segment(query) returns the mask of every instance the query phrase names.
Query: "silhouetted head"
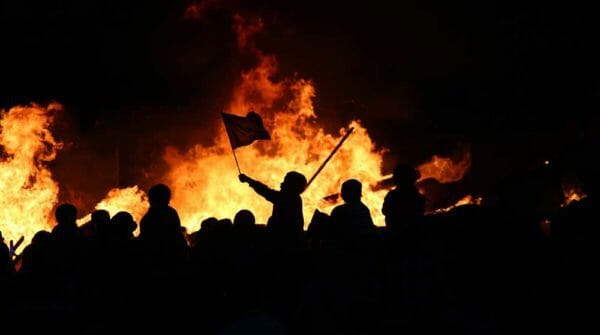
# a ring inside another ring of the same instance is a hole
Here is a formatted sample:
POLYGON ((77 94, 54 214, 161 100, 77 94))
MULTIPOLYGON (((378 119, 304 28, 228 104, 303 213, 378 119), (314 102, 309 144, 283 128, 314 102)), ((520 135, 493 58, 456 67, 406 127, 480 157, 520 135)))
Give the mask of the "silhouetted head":
POLYGON ((229 232, 230 230, 233 226, 231 219, 227 218, 223 219, 218 220, 217 224, 215 227, 215 231, 218 232, 229 232))
POLYGON ((409 186, 414 185, 420 176, 419 172, 414 168, 410 165, 406 164, 400 164, 394 169, 393 174, 393 179, 396 186, 409 186))
POLYGON ((91 220, 94 224, 99 225, 104 225, 110 222, 110 215, 108 211, 104 210, 95 210, 91 215, 91 220))
POLYGON ((136 230, 137 226, 131 214, 124 211, 122 211, 115 214, 110 221, 111 225, 113 225, 119 232, 124 233, 131 234, 136 230))
POLYGON ((4 241, 3 236, 1 230, 0 233, 0 243, 4 241))
POLYGON ((241 210, 235 215, 233 223, 234 228, 241 230, 249 230, 255 227, 255 217, 251 211, 247 210, 243 209, 245 210, 241 210))
POLYGON ((55 211, 55 218, 59 225, 76 225, 77 210, 75 206, 69 203, 65 203, 58 206, 55 211))
POLYGON ((171 192, 169 188, 164 184, 156 184, 149 189, 148 194, 149 202, 151 207, 165 207, 169 204, 171 196, 171 192))
POLYGON ((51 239, 52 235, 50 232, 42 230, 37 232, 32 239, 32 244, 40 244, 49 243, 49 242, 51 239))
POLYGON ((201 222, 200 229, 202 231, 208 231, 214 229, 214 228, 218 223, 218 219, 217 219, 214 217, 209 217, 201 222))
POLYGON ((232 223, 231 219, 227 218, 222 219, 218 220, 218 225, 223 227, 227 227, 232 226, 232 223))
POLYGON ((306 187, 307 181, 304 175, 294 171, 292 171, 287 173, 285 177, 283 182, 280 187, 281 191, 294 193, 295 194, 301 194, 306 187))
POLYGON ((341 192, 342 198, 345 202, 349 203, 353 203, 360 202, 362 189, 362 184, 358 180, 354 179, 346 180, 342 185, 341 192))

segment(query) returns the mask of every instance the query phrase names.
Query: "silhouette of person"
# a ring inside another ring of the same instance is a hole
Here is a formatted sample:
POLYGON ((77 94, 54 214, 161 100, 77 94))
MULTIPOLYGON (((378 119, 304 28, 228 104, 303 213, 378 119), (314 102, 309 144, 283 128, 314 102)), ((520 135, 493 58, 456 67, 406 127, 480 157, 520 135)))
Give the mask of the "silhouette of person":
POLYGON ((87 264, 88 251, 83 232, 79 228, 76 223, 77 213, 76 206, 66 203, 58 206, 55 211, 55 218, 58 224, 52 229, 51 263, 51 270, 55 279, 56 287, 51 288, 60 294, 64 294, 63 298, 75 301, 79 299, 83 283, 83 273, 87 264))
POLYGON ((0 300, 0 317, 0 323, 4 325, 5 321, 4 317, 12 304, 13 304, 13 296, 12 292, 14 289, 16 283, 13 281, 15 277, 15 271, 10 251, 8 247, 5 243, 1 231, 0 232, 0 294, 3 296, 0 300))
POLYGON ((307 184, 306 178, 302 174, 293 171, 287 173, 283 181, 280 186, 280 191, 273 190, 264 184, 249 177, 244 174, 239 175, 240 181, 247 183, 253 188, 256 193, 260 195, 273 204, 273 209, 272 214, 267 223, 267 228, 274 233, 292 236, 302 234, 304 222, 302 208, 302 200, 300 196, 307 184))
POLYGON ((393 176, 393 180, 396 187, 386 195, 382 209, 385 219, 386 226, 389 231, 397 231, 401 229, 409 227, 421 221, 425 212, 425 198, 417 189, 415 184, 419 177, 418 171, 411 166, 406 164, 401 164, 394 169, 393 176))
POLYGON ((344 204, 335 207, 331 213, 332 227, 332 234, 334 239, 339 238, 346 240, 353 240, 357 238, 365 237, 370 234, 374 233, 375 229, 368 207, 361 202, 362 190, 362 185, 357 179, 351 179, 344 182, 341 189, 341 194, 344 204))
POLYGON ((95 210, 91 216, 91 221, 96 235, 100 238, 105 238, 108 232, 108 225, 110 221, 110 215, 108 211, 104 210, 95 210))
POLYGON ((23 250, 22 257, 22 264, 20 270, 21 273, 31 274, 41 276, 48 276, 50 263, 49 261, 52 239, 52 233, 45 231, 38 231, 34 236, 31 243, 23 250))
MULTIPOLYGON (((170 189, 164 184, 158 184, 151 187, 148 192, 148 197, 150 206, 147 212, 140 221, 140 233, 139 238, 143 252, 144 264, 145 270, 149 276, 155 279, 162 276, 169 276, 179 271, 182 267, 187 255, 187 242, 181 228, 181 224, 177 211, 173 208, 169 206, 171 195, 170 189)), ((155 285, 149 284, 153 281, 149 279, 148 283, 153 291, 158 288, 155 285)))
POLYGON ((75 206, 71 204, 66 203, 58 206, 55 211, 55 217, 57 224, 52 230, 53 239, 61 243, 67 244, 70 246, 81 243, 84 237, 83 233, 76 224, 77 210, 75 206))
POLYGON ((114 238, 120 241, 125 241, 133 239, 133 233, 137 227, 137 225, 134 220, 131 214, 124 211, 122 211, 115 214, 110 220, 110 230, 114 238))
POLYGON ((6 278, 14 273, 14 268, 8 246, 4 242, 3 236, 0 230, 0 282, 2 278, 6 278))
POLYGON ((237 212, 234 218, 233 225, 234 229, 238 232, 248 233, 254 230, 256 225, 255 218, 252 212, 244 209, 237 212))
POLYGON ((147 212, 140 221, 140 239, 152 243, 157 243, 162 244, 166 242, 180 243, 185 241, 181 231, 181 223, 177 211, 173 208, 169 206, 171 195, 170 189, 165 184, 158 184, 151 187, 148 192, 148 196, 150 207, 147 212))

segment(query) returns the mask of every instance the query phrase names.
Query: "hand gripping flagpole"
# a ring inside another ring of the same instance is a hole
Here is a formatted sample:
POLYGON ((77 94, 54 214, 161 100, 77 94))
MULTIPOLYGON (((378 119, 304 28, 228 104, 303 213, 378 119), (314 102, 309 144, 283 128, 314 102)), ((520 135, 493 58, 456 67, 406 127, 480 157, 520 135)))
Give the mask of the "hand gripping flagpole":
POLYGON ((233 155, 239 174, 242 174, 240 169, 238 161, 235 153, 235 149, 233 148, 233 144, 230 137, 229 132, 226 125, 225 124, 225 120, 223 114, 224 113, 221 113, 227 136, 229 140, 233 155))
POLYGON ((337 145, 326 159, 306 184, 305 191, 308 187, 320 172, 341 146, 353 131, 354 129, 352 126, 347 132, 337 145))

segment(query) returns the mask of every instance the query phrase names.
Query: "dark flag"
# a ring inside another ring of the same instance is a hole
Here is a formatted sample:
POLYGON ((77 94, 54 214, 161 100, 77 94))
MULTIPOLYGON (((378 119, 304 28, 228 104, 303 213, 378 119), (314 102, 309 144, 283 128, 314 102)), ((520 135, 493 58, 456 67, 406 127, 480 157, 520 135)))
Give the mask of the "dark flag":
POLYGON ((233 149, 250 144, 256 140, 261 139, 269 140, 270 136, 264 127, 261 117, 256 112, 250 112, 244 117, 239 116, 222 112, 222 115, 225 127, 233 149))

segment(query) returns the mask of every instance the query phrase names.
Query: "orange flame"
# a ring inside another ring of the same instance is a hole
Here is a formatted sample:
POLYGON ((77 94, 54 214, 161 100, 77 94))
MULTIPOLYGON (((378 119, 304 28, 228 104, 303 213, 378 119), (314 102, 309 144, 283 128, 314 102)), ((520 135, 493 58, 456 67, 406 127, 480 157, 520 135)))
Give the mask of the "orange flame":
MULTIPOLYGON (((244 110, 255 109, 262 114, 271 133, 271 140, 236 149, 243 172, 260 180, 276 189, 287 172, 294 170, 310 177, 335 146, 345 132, 341 130, 338 136, 328 135, 318 125, 312 102, 315 93, 313 83, 301 79, 295 82, 272 83, 261 76, 254 76, 246 74, 242 75, 243 80, 235 92, 232 107, 244 110), (280 110, 270 110, 272 103, 285 99, 284 93, 276 98, 270 96, 262 101, 264 110, 256 109, 256 103, 245 95, 247 87, 261 87, 261 83, 267 83, 267 92, 276 85, 281 92, 288 92, 293 98, 280 110)), ((180 153, 172 148, 168 149, 164 157, 171 169, 167 178, 173 190, 173 201, 188 229, 198 226, 201 220, 210 216, 231 217, 242 208, 250 209, 256 216, 259 222, 265 223, 271 212, 270 204, 258 196, 247 186, 239 182, 224 127, 220 124, 213 147, 196 146, 186 153, 180 153)), ((353 121, 348 127, 356 127, 354 132, 310 187, 302 194, 306 224, 315 209, 328 210, 332 206, 321 201, 324 196, 338 191, 342 181, 351 178, 357 178, 367 185, 381 179, 380 170, 383 152, 376 149, 365 128, 357 121, 353 121)), ((364 202, 374 208, 380 208, 385 191, 365 194, 364 202)), ((254 69, 255 73, 265 73, 273 69, 254 69)), ((272 66, 271 62, 261 62, 259 66, 272 66)), ((376 218, 382 216, 374 212, 376 218)))
MULTIPOLYGON (((277 62, 274 56, 263 54, 254 44, 251 38, 263 29, 262 19, 246 20, 236 14, 234 28, 238 36, 238 47, 253 54, 259 60, 256 67, 243 73, 233 92, 227 112, 245 114, 252 109, 262 115, 272 139, 240 148, 236 151, 243 172, 276 189, 287 172, 295 170, 310 178, 347 130, 341 128, 338 135, 326 134, 315 115, 312 99, 316 96, 312 81, 302 79, 274 81, 273 77, 277 72, 277 62)), ((47 228, 51 211, 57 201, 58 187, 44 163, 53 159, 60 144, 55 141, 48 128, 52 120, 50 111, 58 109, 56 104, 45 109, 34 105, 30 107, 16 107, 2 114, 0 143, 5 152, 0 163, 0 190, 5 193, 0 201, 0 226, 6 237, 13 240, 25 234, 28 242, 36 231, 47 228)), ((167 147, 163 157, 170 168, 164 179, 172 189, 174 206, 179 212, 184 226, 190 230, 197 228, 201 220, 211 216, 231 218, 241 208, 251 209, 258 221, 265 223, 271 212, 271 205, 238 180, 228 139, 223 125, 219 125, 213 146, 196 145, 185 153, 167 147)), ((374 185, 384 178, 380 173, 385 149, 377 149, 360 120, 350 121, 346 128, 354 127, 353 133, 302 196, 306 225, 315 208, 328 213, 336 203, 323 201, 323 197, 337 192, 344 181, 354 177, 366 185, 374 185)), ((135 186, 124 189, 113 189, 95 208, 106 209, 113 215, 122 210, 131 212, 137 222, 149 206, 145 194, 135 186)), ((460 180, 471 164, 469 152, 457 164, 449 159, 434 156, 432 160, 418 168, 424 178, 435 178, 442 182, 450 182, 460 180)), ((363 201, 372 211, 374 221, 380 225, 384 222, 380 209, 387 189, 366 191, 363 195, 363 201)), ((83 223, 90 219, 86 217, 78 221, 83 223)))
POLYGON ((56 205, 59 189, 58 185, 52 178, 52 174, 47 167, 47 163, 55 159, 57 151, 61 148, 62 144, 56 141, 49 129, 55 112, 62 109, 61 105, 53 103, 45 107, 37 105, 12 107, 8 112, 2 111, 0 122, 0 197, 0 229, 7 240, 16 240, 24 236, 26 245, 37 231, 50 228, 52 209, 56 205))
POLYGON ((474 197, 471 195, 466 195, 466 196, 457 201, 456 203, 448 207, 444 208, 437 209, 433 211, 433 214, 436 214, 448 212, 455 208, 462 206, 469 205, 481 205, 481 204, 483 200, 481 197, 474 197))
POLYGON ((568 188, 564 190, 564 203, 560 206, 563 207, 567 206, 573 202, 579 201, 587 197, 587 195, 577 188, 568 188))
POLYGON ((431 178, 435 179, 441 183, 452 183, 461 180, 469 169, 471 164, 471 160, 470 151, 465 150, 462 155, 461 159, 457 162, 455 162, 450 158, 444 158, 437 155, 434 155, 430 161, 422 164, 417 168, 421 176, 419 180, 423 180, 431 178))

